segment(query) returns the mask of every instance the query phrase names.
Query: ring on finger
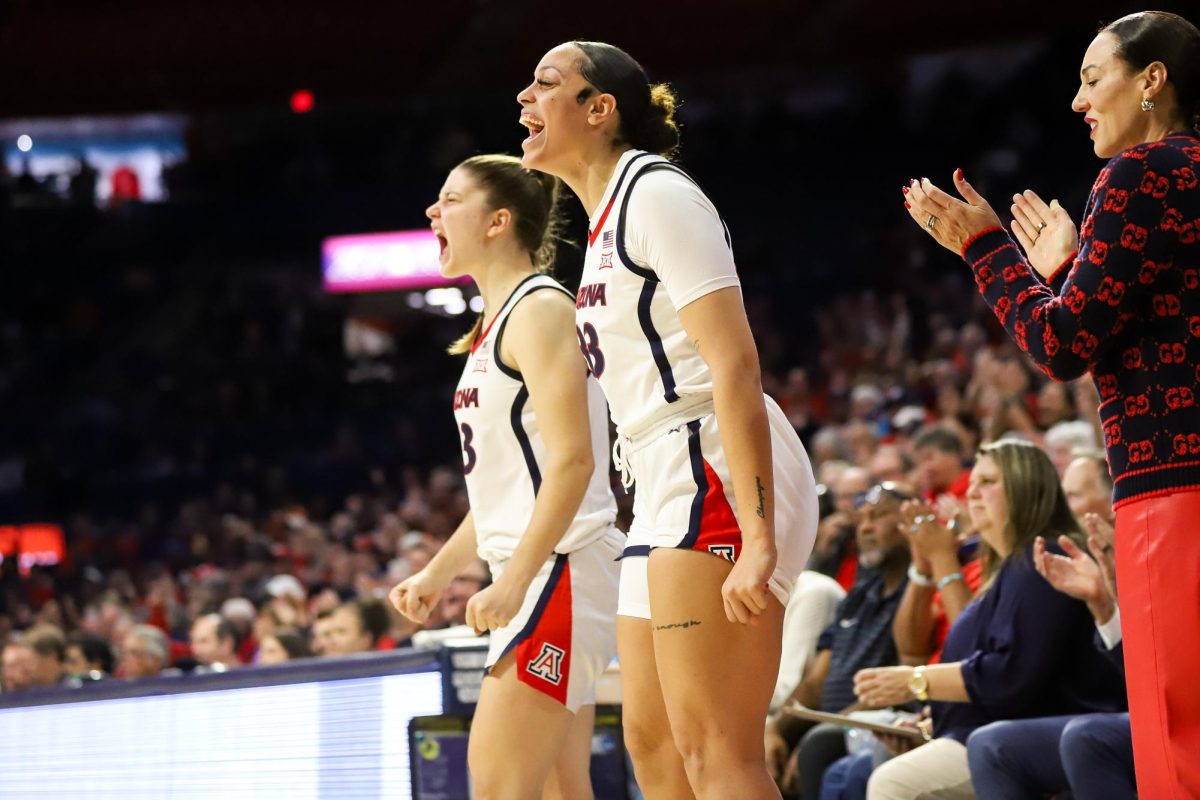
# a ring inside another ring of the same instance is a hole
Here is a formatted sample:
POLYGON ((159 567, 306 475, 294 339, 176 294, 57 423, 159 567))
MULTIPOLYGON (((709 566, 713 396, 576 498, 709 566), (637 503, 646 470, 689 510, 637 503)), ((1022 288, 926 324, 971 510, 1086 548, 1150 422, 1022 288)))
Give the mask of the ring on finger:
POLYGON ((932 214, 929 214, 924 227, 929 231, 933 231, 938 221, 937 217, 932 214))
POLYGON ((1046 226, 1047 228, 1047 224, 1043 221, 1036 224, 1034 226, 1035 233, 1039 235, 1046 226))

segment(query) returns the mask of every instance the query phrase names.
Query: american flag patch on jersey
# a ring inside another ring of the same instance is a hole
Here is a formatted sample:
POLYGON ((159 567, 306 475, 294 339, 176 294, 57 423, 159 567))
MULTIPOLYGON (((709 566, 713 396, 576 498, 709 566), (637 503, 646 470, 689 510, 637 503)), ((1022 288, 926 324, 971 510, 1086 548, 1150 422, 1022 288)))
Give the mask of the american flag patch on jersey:
POLYGON ((603 233, 602 240, 602 248, 611 248, 613 245, 614 237, 614 233, 611 229, 603 233))

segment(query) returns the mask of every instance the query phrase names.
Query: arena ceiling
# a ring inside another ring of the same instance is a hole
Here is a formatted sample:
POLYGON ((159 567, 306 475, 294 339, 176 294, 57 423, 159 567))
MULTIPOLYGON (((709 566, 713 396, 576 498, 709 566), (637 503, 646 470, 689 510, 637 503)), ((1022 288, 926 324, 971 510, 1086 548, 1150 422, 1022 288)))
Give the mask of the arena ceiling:
POLYGON ((1135 7, 1103 0, 1088 3, 841 0, 833 2, 604 0, 598 3, 557 0, 436 0, 429 2, 362 0, 0 0, 0 118, 126 111, 224 109, 284 102, 294 88, 312 88, 320 100, 413 96, 518 86, 546 47, 568 38, 604 39, 622 45, 660 76, 782 64, 800 67, 887 61, 912 53, 942 50, 977 43, 1082 34, 1135 7))

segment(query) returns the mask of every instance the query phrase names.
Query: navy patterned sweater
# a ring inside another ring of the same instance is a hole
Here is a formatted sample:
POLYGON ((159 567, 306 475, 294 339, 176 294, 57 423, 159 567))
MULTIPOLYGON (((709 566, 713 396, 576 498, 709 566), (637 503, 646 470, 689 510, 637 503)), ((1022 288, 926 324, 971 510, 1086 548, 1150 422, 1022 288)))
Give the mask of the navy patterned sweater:
POLYGON ((1101 398, 1100 413, 1117 507, 1132 500, 1184 490, 1200 490, 1200 255, 1200 140, 1189 134, 1174 134, 1161 141, 1134 146, 1113 157, 1099 174, 1088 200, 1078 250, 1046 283, 1031 268, 1004 229, 994 227, 975 236, 964 246, 963 257, 972 267, 979 290, 1014 340, 1045 374, 1057 380, 1071 380, 1090 371, 1101 398))

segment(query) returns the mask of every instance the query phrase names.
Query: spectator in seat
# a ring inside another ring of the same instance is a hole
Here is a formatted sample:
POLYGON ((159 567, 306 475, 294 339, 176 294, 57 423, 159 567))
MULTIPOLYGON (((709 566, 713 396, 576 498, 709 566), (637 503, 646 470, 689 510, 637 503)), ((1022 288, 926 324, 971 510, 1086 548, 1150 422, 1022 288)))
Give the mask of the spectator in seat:
POLYGON ((968 505, 973 525, 983 540, 984 585, 951 627, 939 664, 865 669, 855 676, 855 692, 863 705, 880 707, 918 700, 932 704, 933 740, 881 765, 871 776, 867 791, 869 800, 902 800, 924 796, 973 798, 966 746, 967 737, 977 729, 997 720, 1120 710, 1125 693, 1120 673, 1092 645, 1094 622, 1085 604, 1056 591, 1034 568, 1034 542, 1039 536, 1054 542, 1059 535, 1083 536, 1067 504, 1051 461, 1043 451, 1028 442, 1005 440, 982 447, 971 476, 968 505))
POLYGON ((303 636, 296 630, 288 628, 279 628, 264 636, 260 643, 257 658, 257 665, 271 665, 311 656, 303 636))
POLYGON ((917 467, 917 481, 919 490, 926 501, 934 505, 943 494, 949 494, 961 500, 966 494, 971 472, 964 462, 965 456, 962 440, 957 433, 942 424, 928 427, 919 433, 912 444, 917 467))
POLYGON ((61 629, 53 625, 39 625, 32 628, 26 633, 25 640, 34 653, 34 685, 38 687, 47 687, 63 684, 68 677, 65 668, 67 641, 61 629))
POLYGON ((914 463, 900 446, 892 444, 885 444, 878 447, 868 464, 868 469, 872 480, 877 483, 888 482, 907 482, 914 467, 914 463))
POLYGON ((334 622, 333 615, 335 610, 320 611, 313 622, 310 634, 310 648, 313 655, 318 656, 330 655, 329 649, 334 622))
POLYGON ((65 668, 68 675, 81 680, 93 680, 102 678, 112 674, 115 663, 113 652, 108 642, 101 637, 81 631, 77 631, 68 637, 66 651, 65 668))
POLYGON ((36 687, 36 655, 22 634, 13 633, 8 639, 0 656, 0 675, 3 679, 3 689, 6 693, 22 691, 36 687))
POLYGON ((118 670, 121 677, 128 679, 137 679, 155 676, 167 668, 170 662, 170 652, 167 637, 160 629, 147 625, 135 625, 125 636, 122 641, 119 654, 118 670))
POLYGON ((1073 420, 1075 416, 1075 411, 1069 387, 1062 383, 1053 381, 1048 381, 1042 385, 1037 396, 1037 409, 1036 420, 1039 427, 1043 430, 1048 430, 1059 423, 1073 420))
POLYGON ((784 615, 781 658, 778 677, 770 706, 771 713, 777 712, 790 697, 802 679, 808 665, 815 656, 819 637, 833 620, 837 607, 846 593, 832 578, 806 569, 798 578, 784 615))
MULTIPOLYGON (((897 664, 897 654, 891 631, 894 616, 904 590, 910 558, 909 544, 901 527, 900 504, 915 497, 913 487, 888 483, 876 485, 858 498, 857 550, 863 577, 838 605, 834 620, 819 639, 817 654, 791 698, 808 707, 843 714, 858 707, 853 688, 854 675, 862 668, 897 664)), ((769 768, 785 791, 798 787, 801 797, 816 800, 825 767, 846 754, 842 727, 820 724, 807 730, 798 719, 783 714, 769 720, 765 737, 769 768), (794 763, 785 767, 788 755, 798 740, 794 763)))
POLYGON ((855 498, 867 491, 871 484, 870 472, 862 468, 851 466, 842 471, 833 484, 835 511, 822 519, 819 524, 814 549, 807 568, 834 578, 846 591, 856 583, 859 559, 855 547, 856 516, 854 509, 855 498))
POLYGON ((202 671, 221 671, 239 666, 235 631, 230 622, 218 614, 207 614, 200 617, 193 623, 190 633, 190 647, 202 671))
MULTIPOLYGON (((1013 798, 1038 798, 1070 791, 1075 798, 1103 798, 1107 800, 1137 800, 1131 732, 1128 712, 1060 716, 997 722, 976 730, 968 739, 968 757, 973 785, 980 800, 1009 800, 1013 798)), ((1039 571, 1055 589, 1086 604, 1096 624, 1095 645, 1124 675, 1124 659, 1110 526, 1097 526, 1094 519, 1087 542, 1089 555, 1064 536, 1058 542, 1066 555, 1052 555, 1040 539, 1034 544, 1034 559, 1039 571)), ((1093 469, 1095 459, 1076 459, 1093 469)))
POLYGON ((381 639, 390 629, 390 617, 382 602, 376 598, 360 598, 343 604, 336 609, 331 616, 332 621, 324 653, 327 656, 341 656, 375 650, 381 639))
POLYGON ((1081 420, 1058 422, 1045 433, 1044 445, 1059 474, 1063 475, 1077 452, 1093 450, 1097 447, 1097 433, 1091 423, 1081 420))
POLYGON ((1062 484, 1069 506, 1076 519, 1083 523, 1089 513, 1097 514, 1111 526, 1115 518, 1112 506, 1113 483, 1108 468, 1107 461, 1103 452, 1092 450, 1076 455, 1063 473, 1062 484))
POLYGON ((480 560, 474 560, 448 585, 444 592, 440 605, 440 614, 444 624, 449 626, 464 625, 466 610, 469 600, 490 582, 490 574, 486 564, 480 560))

